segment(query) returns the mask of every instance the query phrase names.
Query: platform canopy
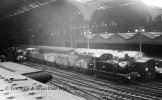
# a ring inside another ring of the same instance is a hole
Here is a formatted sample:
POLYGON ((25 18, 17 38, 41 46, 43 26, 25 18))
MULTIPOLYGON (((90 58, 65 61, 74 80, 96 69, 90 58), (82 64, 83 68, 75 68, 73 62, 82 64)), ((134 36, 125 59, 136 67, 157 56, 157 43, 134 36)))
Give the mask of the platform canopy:
MULTIPOLYGON (((90 41, 90 43, 107 43, 112 44, 110 43, 119 44, 139 44, 139 40, 142 44, 162 44, 162 32, 144 32, 142 33, 116 33, 100 34, 93 34, 93 37, 89 39, 90 41)), ((84 35, 80 36, 77 40, 78 43, 83 43, 87 41, 84 39, 88 38, 84 35)))

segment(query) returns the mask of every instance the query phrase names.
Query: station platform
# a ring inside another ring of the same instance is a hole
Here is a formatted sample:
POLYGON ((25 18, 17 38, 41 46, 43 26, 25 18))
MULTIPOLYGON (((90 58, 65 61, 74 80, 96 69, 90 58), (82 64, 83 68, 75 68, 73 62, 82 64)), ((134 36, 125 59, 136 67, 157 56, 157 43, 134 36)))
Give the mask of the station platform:
POLYGON ((12 62, 1 62, 0 64, 0 68, 3 69, 13 72, 17 74, 23 75, 32 79, 39 81, 39 82, 46 83, 52 79, 52 75, 49 73, 45 72, 45 71, 34 68, 24 65, 12 62))
POLYGON ((83 98, 70 93, 58 88, 57 86, 51 86, 44 84, 32 79, 26 77, 22 75, 18 74, 14 72, 12 72, 3 68, 0 68, 0 100, 87 100, 83 98))
POLYGON ((2 62, 1 64, 0 62, 0 67, 3 68, 7 69, 18 74, 32 73, 36 72, 40 72, 41 70, 33 68, 20 64, 12 62, 2 62))

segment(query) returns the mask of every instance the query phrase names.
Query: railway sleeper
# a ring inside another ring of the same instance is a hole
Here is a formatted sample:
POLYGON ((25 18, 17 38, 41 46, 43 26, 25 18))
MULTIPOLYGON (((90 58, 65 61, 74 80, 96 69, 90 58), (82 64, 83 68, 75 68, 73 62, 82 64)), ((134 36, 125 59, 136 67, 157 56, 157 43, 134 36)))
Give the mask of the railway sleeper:
POLYGON ((76 72, 85 73, 87 74, 87 69, 86 69, 79 67, 72 67, 72 70, 76 72))
POLYGON ((128 80, 126 80, 124 76, 122 76, 111 74, 106 74, 100 73, 96 73, 96 76, 99 77, 108 79, 112 81, 123 82, 128 82, 128 80))

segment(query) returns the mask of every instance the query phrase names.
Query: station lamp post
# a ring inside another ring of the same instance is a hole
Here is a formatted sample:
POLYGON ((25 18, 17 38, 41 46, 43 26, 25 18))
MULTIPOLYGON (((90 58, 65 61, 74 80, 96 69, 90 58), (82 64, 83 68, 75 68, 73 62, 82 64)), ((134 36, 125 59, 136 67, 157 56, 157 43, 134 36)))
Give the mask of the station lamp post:
POLYGON ((55 41, 54 35, 55 35, 52 31, 51 36, 52 36, 51 43, 52 41, 51 45, 54 45, 55 41))
POLYGON ((87 47, 89 50, 90 46, 88 34, 89 35, 92 33, 89 27, 89 23, 86 23, 85 25, 85 22, 83 28, 84 26, 84 33, 83 31, 84 35, 87 35, 86 40, 87 38, 87 47))
POLYGON ((57 37, 57 31, 55 31, 51 34, 52 36, 53 44, 51 45, 57 46, 57 42, 56 44, 57 40, 56 41, 57 37))
MULTIPOLYGON (((87 38, 87 46, 88 50, 90 48, 90 44, 88 36, 87 38)), ((86 33, 85 31, 85 34, 91 34, 91 31, 89 30, 88 29, 86 33)))
POLYGON ((145 30, 142 25, 141 27, 140 27, 136 29, 135 28, 135 32, 139 34, 139 51, 142 52, 142 48, 141 37, 141 33, 146 31, 145 30))
POLYGON ((35 36, 36 35, 32 34, 32 43, 30 44, 34 45, 34 40, 35 36))

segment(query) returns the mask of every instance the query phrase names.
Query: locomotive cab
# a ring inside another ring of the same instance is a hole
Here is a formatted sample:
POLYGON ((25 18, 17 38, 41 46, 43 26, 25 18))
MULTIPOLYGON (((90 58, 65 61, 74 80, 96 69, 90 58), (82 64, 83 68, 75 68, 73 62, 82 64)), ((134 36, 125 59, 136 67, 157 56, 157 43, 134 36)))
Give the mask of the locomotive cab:
POLYGON ((143 57, 141 58, 137 60, 136 59, 135 67, 136 65, 136 70, 138 70, 141 76, 141 80, 149 81, 154 79, 155 77, 156 67, 155 69, 156 65, 156 61, 154 59, 145 57, 143 57))

